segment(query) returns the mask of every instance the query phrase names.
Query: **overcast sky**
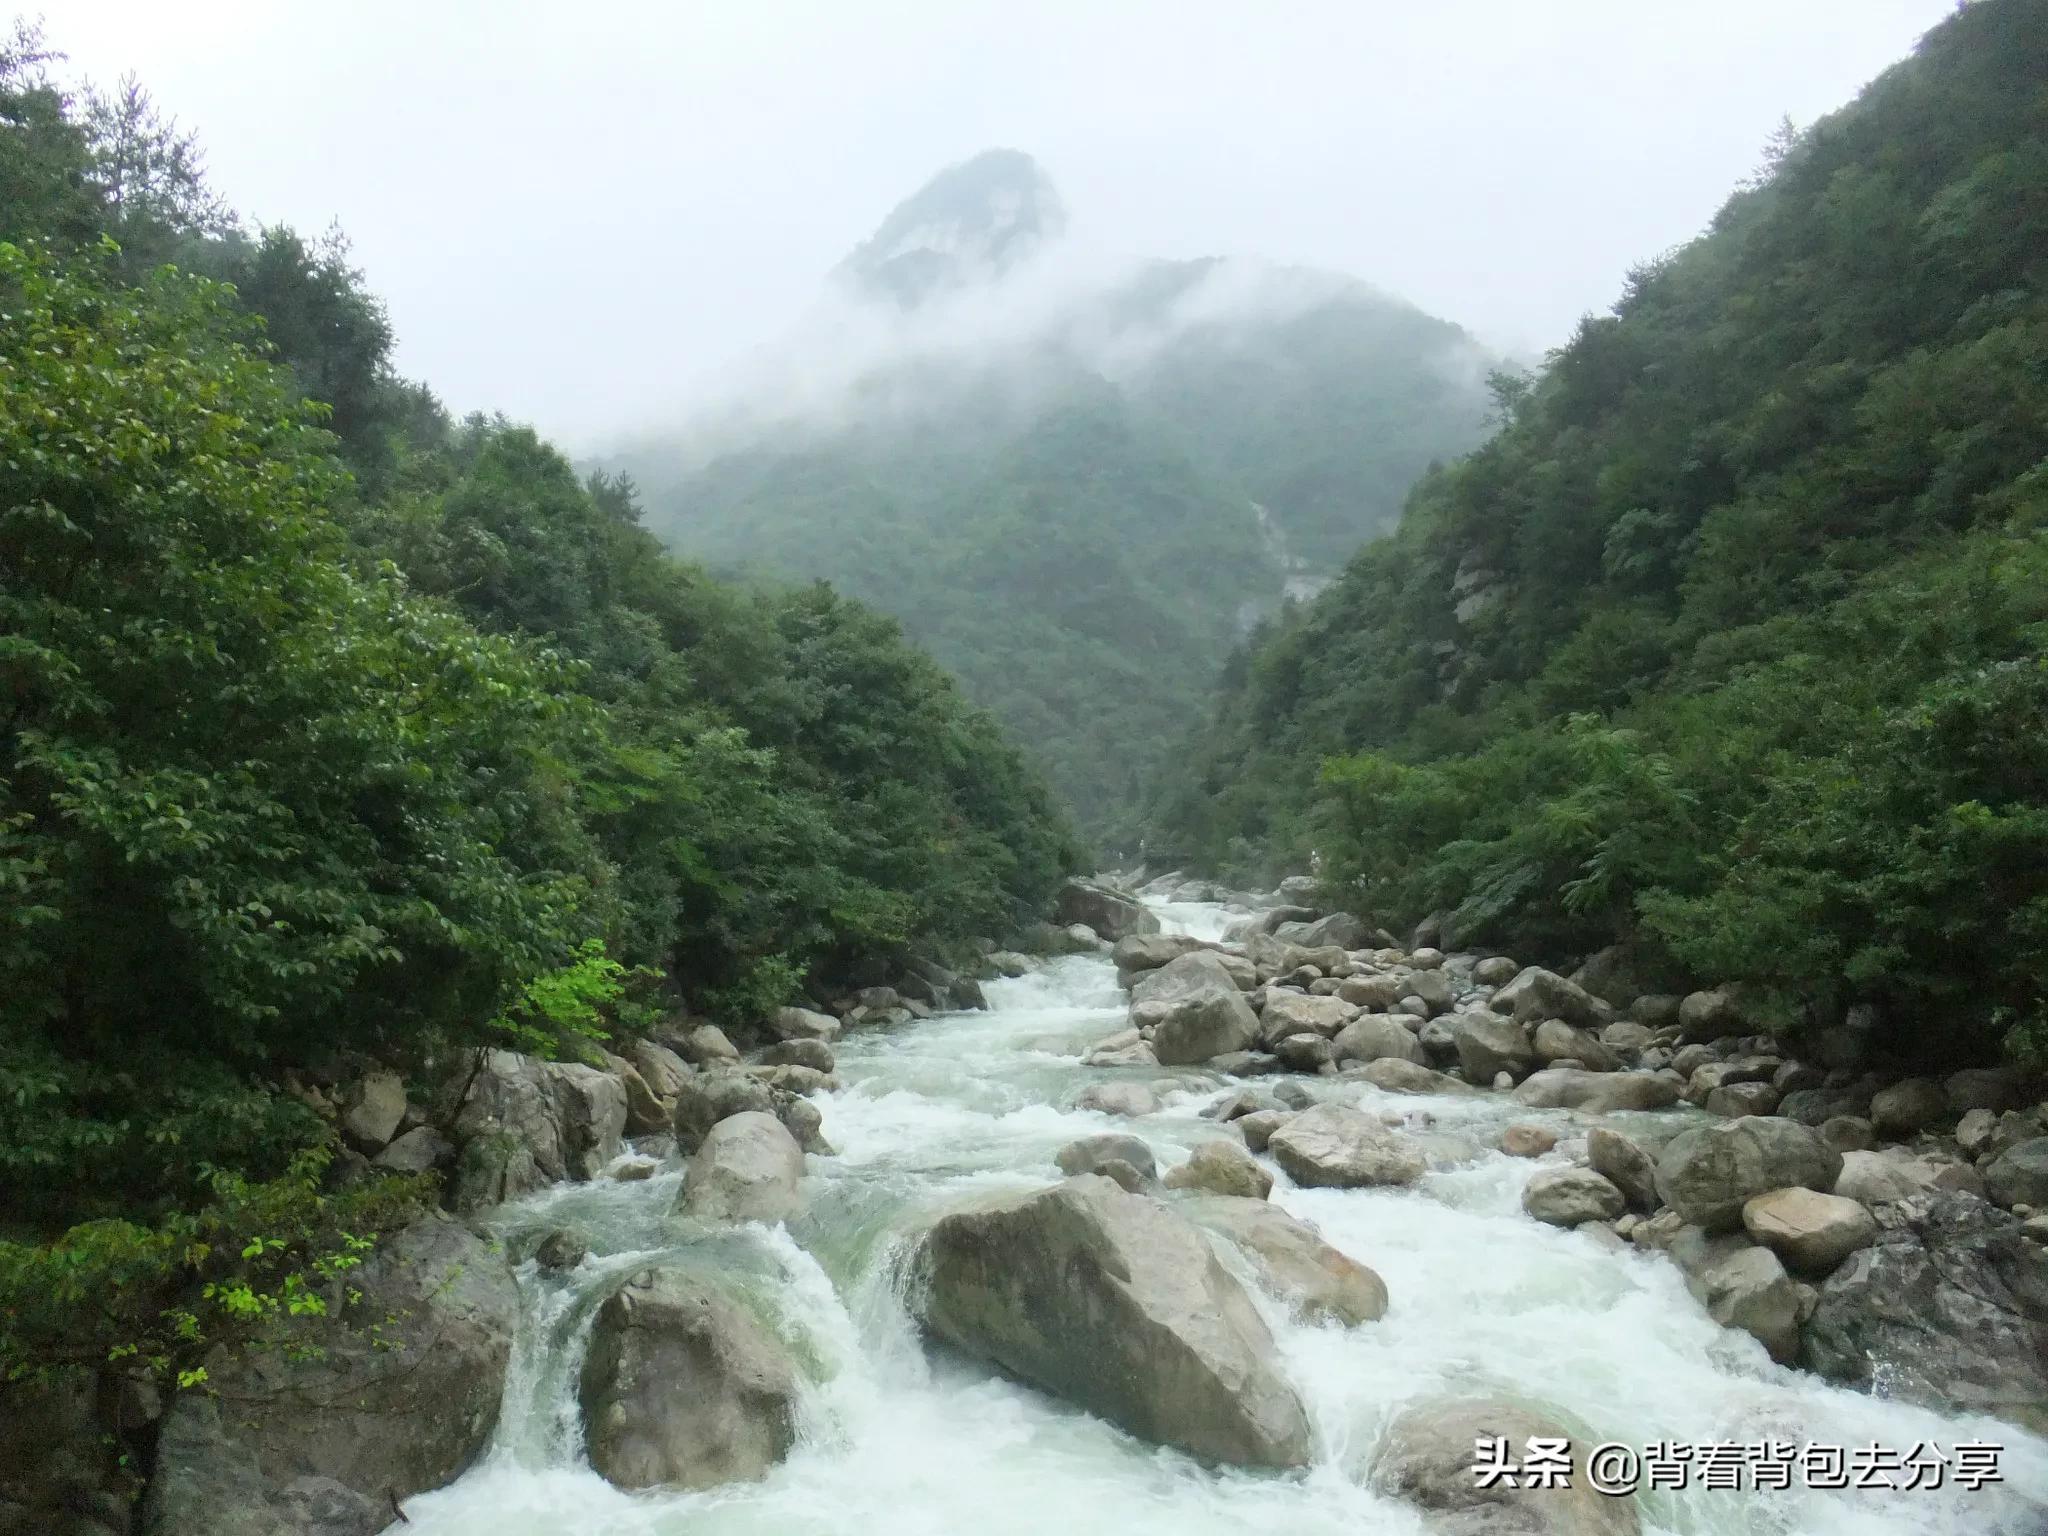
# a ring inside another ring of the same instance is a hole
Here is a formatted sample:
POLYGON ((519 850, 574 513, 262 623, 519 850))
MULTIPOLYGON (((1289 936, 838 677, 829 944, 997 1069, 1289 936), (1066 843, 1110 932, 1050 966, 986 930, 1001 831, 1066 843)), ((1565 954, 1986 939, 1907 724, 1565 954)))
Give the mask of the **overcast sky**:
POLYGON ((216 187, 246 215, 317 231, 338 218, 397 325, 402 369, 431 383, 455 409, 500 408, 576 446, 657 416, 794 319, 831 265, 936 168, 996 144, 1034 153, 1065 195, 1078 239, 1128 255, 1247 254, 1355 273, 1520 352, 1557 344, 1582 312, 1606 308, 1630 264, 1692 236, 1748 170, 1781 113, 1803 125, 1843 102, 1952 8, 1950 0, 1738 0, 1683 7, 1630 0, 1464 0, 1425 6, 1354 0, 1012 0, 983 4, 929 0, 517 3, 513 0, 351 0, 339 5, 83 0, 47 12, 49 39, 96 81, 132 69, 204 142, 216 187))

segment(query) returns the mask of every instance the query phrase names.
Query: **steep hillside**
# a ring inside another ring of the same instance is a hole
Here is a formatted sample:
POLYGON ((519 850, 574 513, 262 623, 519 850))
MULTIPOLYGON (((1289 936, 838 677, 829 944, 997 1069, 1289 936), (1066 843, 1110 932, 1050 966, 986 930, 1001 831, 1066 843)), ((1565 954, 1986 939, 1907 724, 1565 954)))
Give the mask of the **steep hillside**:
POLYGON ((1214 722, 1195 733, 1156 805, 1155 845, 1213 865, 1281 867, 1314 851, 1354 904, 1388 922, 1445 909, 1456 939, 1588 947, 1629 935, 1694 973, 1747 975, 1815 1009, 1873 999, 1909 1030, 2038 1039, 2048 927, 2048 467, 2048 303, 2048 7, 2039 0, 1982 0, 1944 24, 1850 107, 1782 143, 1697 242, 1635 270, 1612 314, 1590 319, 1537 380, 1500 391, 1510 423, 1486 446, 1418 487, 1396 537, 1365 549, 1325 596, 1236 659, 1214 722))
POLYGON ((1256 618, 1276 611, 1289 584, 1316 586, 1359 541, 1388 527, 1407 488, 1432 460, 1471 446, 1481 430, 1483 356, 1465 333, 1353 280, 1234 262, 1157 263, 1108 275, 1085 269, 1058 244, 1067 219, 1045 174, 1026 156, 999 150, 947 170, 901 206, 834 272, 825 320, 790 346, 785 376, 678 439, 642 440, 607 457, 642 486, 652 525, 678 548, 717 567, 819 578, 893 613, 1039 756, 1091 832, 1113 845, 1133 835, 1132 810, 1163 749, 1198 716, 1224 658, 1256 618))

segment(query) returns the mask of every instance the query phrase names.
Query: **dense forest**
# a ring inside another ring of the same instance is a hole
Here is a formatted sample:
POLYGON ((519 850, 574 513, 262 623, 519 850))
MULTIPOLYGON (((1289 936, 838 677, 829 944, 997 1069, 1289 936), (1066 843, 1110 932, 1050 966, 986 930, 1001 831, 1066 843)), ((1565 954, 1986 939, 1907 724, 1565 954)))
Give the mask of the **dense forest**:
POLYGON ((573 1057, 682 1006, 743 1023, 813 990, 1036 917, 1076 855, 1046 787, 980 711, 886 619, 821 586, 784 590, 725 585, 662 552, 624 479, 578 476, 554 448, 504 419, 451 420, 428 390, 393 373, 391 325, 338 239, 242 223, 207 187, 197 147, 136 87, 73 96, 33 28, 0 43, 0 801, 0 1353, 7 1374, 116 1337, 165 1359, 191 1359, 214 1325, 280 1302, 262 1279, 378 1224, 378 1207, 415 1197, 403 1178, 342 1189, 327 1175, 334 1135, 302 1089, 349 1057, 444 1073, 456 1048, 487 1043, 573 1057))
POLYGON ((1499 434, 1416 488, 1395 536, 1364 549, 1321 600, 1283 618, 1232 659, 1223 700, 1157 792, 1153 853, 1249 876, 1319 861, 1348 906, 1389 924, 1440 914, 1447 940, 1569 955, 1628 939, 1644 969, 1746 979, 1821 1015, 1855 1001, 1878 1005, 1903 1043, 1959 1054, 2045 1045, 2042 958, 2048 951, 2048 469, 2048 9, 2038 0, 1988 0, 1957 13, 1843 111, 1780 138, 1699 239, 1634 270, 1613 313, 1589 318, 1535 377, 1498 375, 1499 434))
MULTIPOLYGON (((1257 616, 1278 610, 1290 579, 1330 575, 1359 541, 1392 526, 1406 491, 1433 461, 1471 448, 1483 432, 1485 357, 1463 330, 1351 279, 1248 262, 1160 261, 1074 276, 1057 267, 1065 215, 1047 177, 1027 155, 994 150, 946 170, 892 212, 835 273, 831 299, 855 336, 883 333, 837 398, 794 404, 772 394, 744 411, 625 443, 602 457, 645 487, 651 527, 713 568, 821 576, 896 616, 1044 766, 1084 829, 1110 849, 1135 845, 1140 802, 1164 755, 1205 709, 1224 659, 1257 616)), ((838 332, 794 345, 798 364, 824 371, 840 347, 838 332)))

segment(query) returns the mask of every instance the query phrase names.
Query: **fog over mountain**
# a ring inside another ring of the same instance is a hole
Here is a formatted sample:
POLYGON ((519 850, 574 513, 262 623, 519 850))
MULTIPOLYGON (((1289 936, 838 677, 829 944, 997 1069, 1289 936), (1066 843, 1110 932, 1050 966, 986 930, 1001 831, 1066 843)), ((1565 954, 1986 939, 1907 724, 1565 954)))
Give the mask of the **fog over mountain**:
POLYGON ((1037 753, 1089 828, 1118 837, 1159 744, 1188 719, 1232 648, 1289 598, 1311 594, 1357 544, 1390 526, 1408 487, 1430 462, 1468 449, 1484 429, 1489 354, 1460 328, 1353 278, 1246 258, 1112 262, 1076 238, 1054 182, 1027 153, 997 148, 937 171, 832 270, 809 309, 730 377, 717 404, 608 446, 598 461, 639 482, 651 528, 716 569, 827 581, 892 613, 1037 753))
POLYGON ((1947 0, 1746 0, 1677 11, 1605 0, 1548 8, 1478 0, 1447 7, 1384 7, 1306 0, 1257 25, 1218 0, 1012 5, 885 0, 853 8, 799 0, 759 7, 609 3, 568 11, 534 1, 352 4, 347 27, 317 11, 238 0, 183 6, 101 0, 49 10, 72 71, 108 83, 130 68, 201 137, 214 177, 250 215, 316 232, 338 218, 393 318, 401 371, 430 381, 456 411, 499 408, 578 449, 722 392, 737 359, 785 330, 826 272, 874 229, 880 213, 937 168, 1000 144, 1030 152, 1058 184, 1071 215, 1067 242, 1125 258, 1243 255, 1359 276, 1458 322, 1494 348, 1533 355, 1567 340, 1580 313, 1604 310, 1628 265, 1696 235, 1787 112, 1802 125, 1838 105, 1953 7, 1947 0))

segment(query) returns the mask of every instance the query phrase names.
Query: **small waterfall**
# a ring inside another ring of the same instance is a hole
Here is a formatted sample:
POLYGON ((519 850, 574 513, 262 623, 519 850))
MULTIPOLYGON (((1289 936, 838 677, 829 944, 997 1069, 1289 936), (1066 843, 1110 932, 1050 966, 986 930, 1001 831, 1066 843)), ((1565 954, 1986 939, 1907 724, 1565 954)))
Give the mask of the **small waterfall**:
MULTIPOLYGON (((1118 1069, 1162 1090, 1160 1112, 1132 1122, 1073 1108, 1081 1089, 1106 1075, 1078 1064, 1087 1046, 1124 1025, 1124 997, 1105 958, 1075 955, 987 987, 991 1010, 848 1037, 839 1050, 840 1089, 820 1101, 837 1157, 812 1160, 808 1210, 787 1228, 710 1227, 674 1214, 680 1167, 645 1182, 563 1185, 496 1213, 496 1234, 519 1256, 559 1229, 588 1244, 591 1257, 565 1274, 519 1265, 527 1305, 493 1451, 453 1487, 413 1500, 392 1536, 951 1536, 1068 1536, 1423 1535, 1416 1510, 1370 1490, 1363 1475, 1386 1425, 1405 1403, 1436 1392, 1506 1391, 1595 1434, 1632 1443, 1785 1440, 1896 1447, 1979 1438, 2004 1444, 2005 1496, 1955 1493, 1663 1491, 1637 1499, 1647 1536, 2038 1536, 2048 1520, 2048 1444, 1991 1419, 1959 1420, 1839 1389, 1772 1364, 1753 1341, 1715 1326, 1686 1292, 1674 1265, 1526 1219, 1519 1193, 1542 1164, 1487 1151, 1510 1120, 1570 1120, 1492 1096, 1440 1100, 1389 1096, 1361 1083, 1316 1080, 1316 1093, 1394 1114, 1448 1155, 1416 1188, 1394 1191, 1275 1190, 1273 1198, 1385 1277, 1393 1302, 1384 1320, 1360 1329, 1304 1326, 1260 1300, 1319 1436, 1318 1464, 1293 1478, 1204 1469, 1053 1400, 922 1347, 907 1294, 910 1240, 930 1216, 970 1194, 1051 1182, 1057 1148, 1078 1136, 1116 1128, 1145 1137, 1165 1167, 1217 1132, 1198 1112, 1224 1089, 1203 1070, 1118 1069), (694 1494, 621 1494, 584 1464, 575 1388, 591 1318, 605 1295, 640 1267, 669 1264, 702 1269, 742 1295, 792 1347, 807 1377, 796 1452, 765 1481, 694 1494)), ((1217 938, 1232 914, 1204 903, 1158 906, 1166 929, 1217 938)))

